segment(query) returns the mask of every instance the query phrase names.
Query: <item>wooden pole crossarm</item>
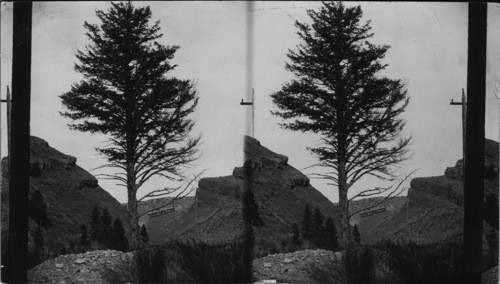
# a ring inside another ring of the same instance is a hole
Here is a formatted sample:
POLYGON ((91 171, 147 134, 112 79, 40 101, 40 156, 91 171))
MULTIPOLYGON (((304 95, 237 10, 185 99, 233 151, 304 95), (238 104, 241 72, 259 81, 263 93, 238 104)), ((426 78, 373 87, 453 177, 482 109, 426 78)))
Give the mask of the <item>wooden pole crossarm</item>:
POLYGON ((240 103, 240 105, 253 105, 253 102, 245 102, 244 103, 243 98, 240 103))

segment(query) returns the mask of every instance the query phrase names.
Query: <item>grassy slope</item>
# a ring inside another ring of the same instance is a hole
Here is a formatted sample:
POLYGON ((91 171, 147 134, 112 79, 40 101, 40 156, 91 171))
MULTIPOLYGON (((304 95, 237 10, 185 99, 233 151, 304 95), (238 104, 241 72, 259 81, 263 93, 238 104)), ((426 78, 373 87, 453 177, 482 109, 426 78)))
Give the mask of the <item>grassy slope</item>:
MULTIPOLYGON (((60 250, 64 247, 68 247, 70 240, 77 244, 80 233, 80 226, 83 222, 88 225, 90 218, 90 214, 94 205, 96 205, 102 209, 107 208, 113 218, 120 218, 124 226, 126 231, 129 231, 129 220, 125 208, 107 192, 98 186, 93 188, 89 187, 84 187, 80 190, 79 183, 82 179, 92 178, 91 174, 81 168, 77 165, 71 166, 66 169, 63 165, 59 165, 52 163, 53 168, 51 170, 42 172, 41 177, 30 177, 30 194, 36 190, 41 190, 47 204, 49 217, 54 222, 54 227, 46 231, 45 239, 47 247, 51 250, 60 250)), ((63 159, 68 156, 50 147, 47 142, 39 138, 31 136, 30 160, 48 161, 56 159, 63 159)), ((2 179, 2 233, 8 229, 8 179, 2 179)), ((35 228, 33 223, 31 223, 31 229, 35 228)))

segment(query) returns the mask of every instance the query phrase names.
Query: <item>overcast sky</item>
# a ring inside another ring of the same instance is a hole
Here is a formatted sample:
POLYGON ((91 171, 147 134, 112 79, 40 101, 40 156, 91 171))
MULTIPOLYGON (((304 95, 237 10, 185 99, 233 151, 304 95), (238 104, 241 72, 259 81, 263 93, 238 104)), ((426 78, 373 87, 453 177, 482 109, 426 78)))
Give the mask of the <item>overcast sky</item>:
MULTIPOLYGON (((382 75, 406 80, 410 103, 403 117, 407 122, 404 135, 413 135, 413 143, 410 148, 413 157, 404 163, 400 173, 407 173, 417 169, 415 176, 443 175, 446 166, 453 166, 462 153, 461 107, 449 105, 451 99, 460 100, 462 88, 466 88, 467 40, 467 3, 379 3, 361 2, 364 20, 372 19, 373 43, 392 45, 383 61, 389 65, 382 75)), ((164 35, 159 43, 180 46, 173 60, 179 67, 170 75, 194 81, 201 101, 192 117, 197 123, 192 135, 203 134, 203 143, 199 149, 202 156, 192 168, 193 174, 207 168, 204 177, 230 175, 234 167, 242 164, 242 136, 245 132, 245 118, 249 109, 239 105, 240 100, 249 94, 246 79, 246 62, 247 4, 243 2, 158 2, 132 2, 137 6, 151 6, 153 20, 160 20, 161 31, 164 35)), ((31 134, 41 138, 60 151, 77 157, 79 165, 89 171, 105 162, 93 148, 103 145, 104 136, 70 131, 67 126, 70 121, 58 115, 62 108, 59 95, 70 90, 70 85, 83 77, 74 71, 75 52, 90 43, 84 35, 83 22, 99 23, 94 11, 109 9, 109 2, 33 2, 31 134)), ((310 134, 296 133, 278 128, 280 119, 269 114, 273 107, 270 94, 279 90, 283 84, 294 77, 284 69, 287 50, 294 49, 298 41, 293 21, 310 22, 305 10, 320 7, 320 2, 255 2, 252 12, 254 24, 253 79, 251 84, 255 91, 255 135, 263 145, 276 152, 289 156, 290 164, 301 170, 315 163, 316 159, 305 148, 316 144, 317 137, 310 134)), ((499 102, 494 95, 500 76, 500 5, 488 4, 488 32, 486 137, 498 141, 499 135, 499 102)), ((1 3, 1 94, 4 99, 7 86, 11 84, 12 34, 12 3, 1 3)), ((100 181, 100 185, 121 202, 126 202, 126 189, 115 186, 113 182, 100 181)), ((335 203, 338 199, 335 188, 313 179, 312 184, 335 203)), ((146 185, 139 191, 138 198, 151 190, 167 186, 168 182, 158 179, 146 185)), ((377 180, 366 179, 356 184, 352 192, 381 185, 377 180)), ((6 152, 6 123, 2 116, 2 157, 6 152)), ((356 2, 345 2, 348 7, 356 2)))

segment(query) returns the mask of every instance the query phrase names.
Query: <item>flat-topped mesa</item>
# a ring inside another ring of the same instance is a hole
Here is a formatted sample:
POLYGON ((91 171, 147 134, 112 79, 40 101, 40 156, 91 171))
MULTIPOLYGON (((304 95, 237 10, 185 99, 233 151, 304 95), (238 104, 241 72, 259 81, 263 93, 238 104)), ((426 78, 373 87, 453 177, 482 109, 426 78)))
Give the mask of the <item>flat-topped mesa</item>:
MULTIPOLYGON (((444 176, 428 177, 423 177, 415 178, 411 181, 408 196, 411 202, 419 202, 428 199, 423 196, 424 193, 450 201, 458 205, 462 206, 464 201, 463 186, 462 182, 464 173, 463 166, 463 160, 459 158, 454 167, 447 167, 444 173, 444 176)), ((498 184, 498 173, 499 145, 496 141, 485 139, 485 160, 484 164, 485 178, 485 199, 490 193, 498 197, 498 187, 495 188, 494 184, 498 184)))

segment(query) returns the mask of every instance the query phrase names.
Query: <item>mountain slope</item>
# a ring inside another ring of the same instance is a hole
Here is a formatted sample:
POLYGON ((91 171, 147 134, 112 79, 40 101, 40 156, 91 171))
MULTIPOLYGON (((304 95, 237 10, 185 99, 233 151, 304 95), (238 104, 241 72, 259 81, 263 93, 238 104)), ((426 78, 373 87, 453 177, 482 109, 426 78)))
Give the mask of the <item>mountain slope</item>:
MULTIPOLYGON (((462 185, 463 171, 461 159, 454 166, 447 168, 444 176, 426 177, 415 178, 411 181, 406 202, 403 206, 393 211, 360 219, 358 225, 363 240, 367 242, 377 241, 383 238, 394 238, 409 239, 422 243, 447 241, 461 237, 463 230, 463 189, 462 185)), ((484 191, 485 200, 490 195, 498 200, 498 177, 499 143, 486 138, 485 143, 485 166, 486 174, 484 191)), ((485 222, 485 231, 490 229, 485 222)))
MULTIPOLYGON (((55 226, 45 231, 45 244, 49 250, 56 253, 62 251, 67 250, 70 243, 78 244, 80 235, 80 225, 84 223, 88 226, 92 209, 96 205, 101 209, 107 208, 113 218, 120 218, 127 233, 130 229, 128 216, 125 208, 107 192, 99 186, 96 178, 76 164, 76 158, 62 153, 49 146, 47 142, 37 137, 31 136, 30 147, 30 195, 37 190, 41 192, 47 205, 48 215, 55 226)), ((3 173, 2 186, 2 235, 6 234, 8 230, 8 180, 6 176, 8 170, 6 159, 2 159, 2 169, 3 173)), ((35 224, 30 220, 30 230, 34 230, 35 224)))
MULTIPOLYGON (((259 213, 265 224, 263 227, 255 228, 257 246, 266 250, 270 250, 281 245, 281 240, 291 238, 291 226, 295 223, 300 225, 304 208, 308 204, 312 209, 319 208, 325 217, 332 217, 337 226, 338 212, 335 206, 322 194, 309 184, 309 179, 299 171, 287 163, 285 157, 274 152, 260 145, 260 142, 250 137, 245 137, 247 158, 262 162, 262 168, 257 169, 254 176, 253 191, 259 207, 259 213)), ((236 239, 241 236, 243 228, 241 195, 243 183, 242 168, 235 168, 231 176, 208 178, 200 179, 195 202, 186 210, 150 219, 146 225, 152 241, 156 243, 161 243, 168 239, 199 239, 211 242, 220 242, 236 239)))

